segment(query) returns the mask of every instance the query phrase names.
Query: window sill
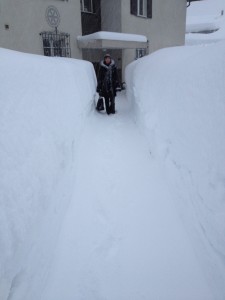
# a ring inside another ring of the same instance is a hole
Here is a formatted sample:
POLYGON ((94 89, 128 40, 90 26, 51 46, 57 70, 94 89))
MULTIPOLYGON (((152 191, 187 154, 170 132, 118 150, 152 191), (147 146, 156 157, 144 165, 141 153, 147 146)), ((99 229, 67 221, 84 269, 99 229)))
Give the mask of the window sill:
POLYGON ((148 17, 143 15, 136 15, 136 16, 144 19, 148 19, 148 17))
POLYGON ((81 10, 81 13, 89 14, 94 15, 97 13, 93 12, 85 11, 81 10))

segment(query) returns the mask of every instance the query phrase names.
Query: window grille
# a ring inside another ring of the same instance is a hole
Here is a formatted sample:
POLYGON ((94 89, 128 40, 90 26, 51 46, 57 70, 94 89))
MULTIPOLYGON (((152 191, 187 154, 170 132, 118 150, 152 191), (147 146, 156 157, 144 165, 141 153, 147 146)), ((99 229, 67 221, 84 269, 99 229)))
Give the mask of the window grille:
POLYGON ((136 49, 136 59, 138 59, 146 55, 146 49, 136 49))
POLYGON ((42 36, 43 46, 44 55, 47 56, 69 57, 71 57, 70 39, 70 35, 66 33, 58 33, 57 29, 53 32, 42 32, 40 35, 42 36))

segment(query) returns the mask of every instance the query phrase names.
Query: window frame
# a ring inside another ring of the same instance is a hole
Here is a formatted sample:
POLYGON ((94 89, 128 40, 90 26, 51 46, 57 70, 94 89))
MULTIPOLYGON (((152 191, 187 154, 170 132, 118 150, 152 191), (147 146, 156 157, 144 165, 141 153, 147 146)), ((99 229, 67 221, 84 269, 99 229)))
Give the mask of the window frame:
POLYGON ((135 60, 139 59, 147 55, 147 50, 144 48, 136 48, 135 56, 135 60))
POLYGON ((94 14, 94 2, 93 4, 94 0, 87 0, 90 1, 90 3, 91 11, 87 10, 85 10, 85 5, 84 1, 86 0, 80 0, 81 8, 81 12, 86 13, 90 13, 94 14))
POLYGON ((147 15, 145 16, 139 14, 140 10, 139 7, 140 9, 140 0, 130 0, 130 11, 131 15, 135 15, 134 16, 143 18, 147 19, 151 19, 152 17, 153 6, 152 4, 153 0, 146 0, 147 4, 147 15))
POLYGON ((146 0, 137 0, 137 16, 145 18, 147 18, 147 9, 148 1, 146 0), (141 14, 141 3, 142 1, 143 9, 142 7, 143 13, 144 14, 141 14))
POLYGON ((57 30, 55 31, 45 31, 40 33, 42 40, 44 55, 45 56, 49 56, 54 57, 52 56, 63 57, 71 57, 70 37, 70 34, 61 32, 60 34, 57 30))

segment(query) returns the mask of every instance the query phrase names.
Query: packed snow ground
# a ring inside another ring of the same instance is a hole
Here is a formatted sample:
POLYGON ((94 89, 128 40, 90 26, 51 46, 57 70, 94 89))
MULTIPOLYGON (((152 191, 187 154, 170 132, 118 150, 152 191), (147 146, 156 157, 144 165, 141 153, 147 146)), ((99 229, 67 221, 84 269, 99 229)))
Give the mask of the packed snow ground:
POLYGON ((78 176, 75 182, 75 192, 59 238, 52 267, 42 300, 76 299, 175 299, 212 299, 212 293, 208 287, 203 271, 197 259, 186 231, 179 217, 165 179, 161 172, 157 162, 151 155, 144 138, 140 135, 129 110, 129 103, 126 98, 120 96, 117 101, 118 114, 109 118, 105 115, 94 112, 87 125, 81 142, 79 146, 77 172, 78 176))

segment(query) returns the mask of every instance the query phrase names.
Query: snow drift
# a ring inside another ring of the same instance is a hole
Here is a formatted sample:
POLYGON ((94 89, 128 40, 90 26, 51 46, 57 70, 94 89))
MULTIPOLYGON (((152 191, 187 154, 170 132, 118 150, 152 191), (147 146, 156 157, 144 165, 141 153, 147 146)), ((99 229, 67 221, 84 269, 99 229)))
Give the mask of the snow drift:
POLYGON ((216 1, 199 1, 193 2, 187 10, 186 27, 186 38, 185 45, 198 45, 214 43, 225 39, 225 18, 224 13, 225 5, 223 0, 218 0, 216 1))
MULTIPOLYGON (((92 104, 95 91, 95 75, 92 65, 87 62, 69 59, 49 58, 0 49, 0 80, 1 84, 0 95, 0 234, 0 300, 11 299, 17 286, 21 283, 19 288, 25 290, 35 284, 38 291, 46 275, 47 266, 58 228, 72 193, 73 173, 75 162, 75 153, 81 131, 92 104), (40 268, 32 269, 34 259, 40 268), (51 234, 47 236, 41 234, 47 230, 51 234), (38 249, 42 244, 46 244, 46 248, 38 249), (24 265, 28 266, 24 272, 24 265)), ((19 298, 20 292, 17 288, 17 295, 19 298)), ((28 299, 30 294, 26 292, 28 299)))
MULTIPOLYGON (((225 296, 225 200, 225 173, 224 169, 225 155, 225 88, 224 84, 225 72, 224 42, 212 45, 193 47, 180 47, 162 50, 135 62, 127 68, 127 100, 122 96, 117 99, 118 114, 110 117, 90 111, 93 106, 93 97, 95 93, 95 76, 91 64, 75 60, 40 57, 0 49, 1 84, 0 99, 0 249, 0 300, 60 299, 153 299, 224 300, 225 296), (136 122, 142 135, 138 133, 136 122)), ((212 35, 221 35, 221 28, 212 35)))
POLYGON ((219 297, 215 299, 224 299, 225 295, 224 281, 225 277, 224 267, 225 263, 225 186, 225 101, 225 42, 208 46, 182 47, 161 50, 151 55, 141 59, 129 65, 126 71, 127 93, 133 104, 136 121, 148 139, 152 156, 161 164, 162 172, 167 174, 176 204, 192 238, 195 247, 205 272, 208 277, 209 284, 219 297))

